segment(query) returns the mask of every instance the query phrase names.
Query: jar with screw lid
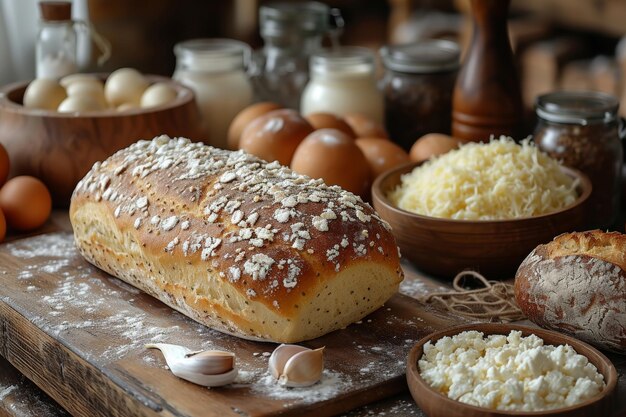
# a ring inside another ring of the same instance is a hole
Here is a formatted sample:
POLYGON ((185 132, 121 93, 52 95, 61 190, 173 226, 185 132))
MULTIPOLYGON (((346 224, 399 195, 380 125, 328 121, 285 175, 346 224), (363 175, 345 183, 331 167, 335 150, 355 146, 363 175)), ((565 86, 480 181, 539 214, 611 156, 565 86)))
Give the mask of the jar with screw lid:
POLYGON ((589 227, 607 228, 614 224, 619 211, 621 169, 623 157, 617 114, 619 102, 614 96, 598 92, 554 92, 537 97, 536 110, 538 120, 534 135, 534 140, 538 147, 554 158, 562 161, 564 165, 578 169, 588 175, 592 183, 593 189, 588 203, 589 227))
POLYGON ((191 88, 196 96, 196 101, 200 110, 203 138, 208 143, 216 147, 227 148, 227 133, 230 123, 238 113, 253 101, 253 89, 245 71, 245 67, 250 55, 250 47, 245 43, 229 39, 195 39, 182 42, 176 45, 174 49, 177 59, 176 68, 172 78, 191 88))
POLYGON ((342 116, 348 113, 361 113, 376 122, 383 123, 384 115, 384 103, 382 95, 376 84, 375 75, 375 57, 373 51, 360 47, 341 47, 319 51, 312 56, 310 65, 311 79, 303 92, 300 109, 303 115, 319 112, 331 113, 342 116))
POLYGON ((392 139, 408 151, 417 139, 427 133, 450 133, 451 127, 452 95, 459 66, 460 51, 456 43, 444 40, 427 40, 412 44, 383 47, 380 52, 386 71, 381 83, 385 101, 385 117, 386 127, 392 139))

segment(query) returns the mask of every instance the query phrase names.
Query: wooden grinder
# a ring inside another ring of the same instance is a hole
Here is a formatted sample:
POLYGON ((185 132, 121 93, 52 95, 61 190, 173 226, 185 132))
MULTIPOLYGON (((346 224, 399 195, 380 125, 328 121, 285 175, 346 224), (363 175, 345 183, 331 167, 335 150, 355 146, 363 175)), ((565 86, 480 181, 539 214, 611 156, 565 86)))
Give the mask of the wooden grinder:
POLYGON ((455 86, 452 109, 452 136, 467 141, 484 141, 489 139, 490 135, 506 135, 518 138, 523 114, 520 84, 509 39, 507 27, 507 17, 510 0, 471 0, 471 11, 473 19, 473 35, 455 86))

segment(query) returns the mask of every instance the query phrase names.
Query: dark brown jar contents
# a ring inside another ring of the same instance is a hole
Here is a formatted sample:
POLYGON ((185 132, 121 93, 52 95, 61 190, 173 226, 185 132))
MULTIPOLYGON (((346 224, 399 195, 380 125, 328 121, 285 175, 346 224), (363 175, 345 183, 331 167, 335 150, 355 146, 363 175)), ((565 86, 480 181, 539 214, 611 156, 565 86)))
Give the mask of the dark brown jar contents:
POLYGON ((560 92, 540 96, 537 102, 537 112, 539 119, 534 138, 536 144, 553 158, 561 160, 564 165, 580 170, 590 178, 593 188, 591 196, 588 202, 589 227, 609 228, 615 222, 619 209, 620 182, 622 159, 622 149, 619 135, 616 115, 617 109, 617 99, 604 94, 591 92, 560 92))
POLYGON ((455 43, 441 40, 429 40, 410 45, 388 46, 382 49, 381 53, 386 69, 382 82, 382 87, 385 98, 385 123, 391 139, 408 151, 416 140, 427 133, 450 133, 451 125, 451 116, 452 94, 459 64, 459 49, 455 43))

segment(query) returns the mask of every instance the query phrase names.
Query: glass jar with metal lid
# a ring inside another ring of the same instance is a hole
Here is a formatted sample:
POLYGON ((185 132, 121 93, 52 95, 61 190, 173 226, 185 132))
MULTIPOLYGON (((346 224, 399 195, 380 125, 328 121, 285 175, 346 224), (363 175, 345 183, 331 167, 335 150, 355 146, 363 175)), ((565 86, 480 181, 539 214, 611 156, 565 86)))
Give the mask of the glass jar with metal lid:
POLYGON ((460 51, 456 43, 444 40, 427 40, 411 44, 383 47, 380 51, 386 71, 381 83, 385 99, 385 115, 386 127, 392 139, 407 150, 422 135, 435 132, 449 134, 451 129, 451 115, 452 95, 459 66, 460 51))
POLYGON ((302 91, 309 79, 309 56, 321 48, 323 37, 328 34, 338 35, 343 23, 339 11, 319 2, 310 1, 301 3, 275 2, 261 6, 259 11, 260 33, 264 41, 264 47, 255 53, 249 71, 255 90, 255 99, 262 101, 273 101, 287 107, 298 109, 302 91), (334 17, 334 24, 338 29, 335 33, 331 26, 331 17, 334 17))
POLYGON ((619 103, 614 96, 598 92, 556 92, 539 96, 536 102, 536 111, 538 118, 538 123, 534 133, 534 140, 539 148, 554 158, 563 161, 564 165, 578 169, 588 175, 593 185, 592 193, 588 203, 588 211, 590 219, 589 227, 608 228, 614 223, 619 210, 621 169, 623 158, 617 114, 619 103))
POLYGON ((301 114, 306 115, 318 112, 332 113, 341 116, 350 113, 361 113, 374 121, 382 124, 384 117, 384 104, 382 95, 376 84, 375 75, 375 56, 372 50, 361 47, 342 47, 320 51, 311 57, 310 69, 311 78, 302 95, 301 104, 301 114))

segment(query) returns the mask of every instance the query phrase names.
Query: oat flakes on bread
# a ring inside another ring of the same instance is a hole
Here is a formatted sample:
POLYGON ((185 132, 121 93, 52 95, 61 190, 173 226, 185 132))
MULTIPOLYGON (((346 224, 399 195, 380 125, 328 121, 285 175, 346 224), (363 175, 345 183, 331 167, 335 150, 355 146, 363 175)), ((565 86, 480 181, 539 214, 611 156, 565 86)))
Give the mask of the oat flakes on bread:
POLYGON ((173 308, 210 327, 247 339, 292 343, 317 337, 357 321, 378 308, 396 292, 402 277, 397 247, 386 223, 380 219, 370 206, 351 193, 295 173, 277 163, 268 163, 245 153, 221 150, 180 138, 175 139, 162 136, 150 141, 140 141, 95 165, 75 189, 71 202, 70 216, 78 249, 89 262, 156 297, 173 308))
POLYGON ((515 280, 515 293, 517 303, 528 318, 542 327, 566 333, 604 349, 626 354, 626 235, 616 232, 603 232, 599 230, 569 233, 557 236, 552 242, 539 246, 529 254, 519 267, 515 280))

